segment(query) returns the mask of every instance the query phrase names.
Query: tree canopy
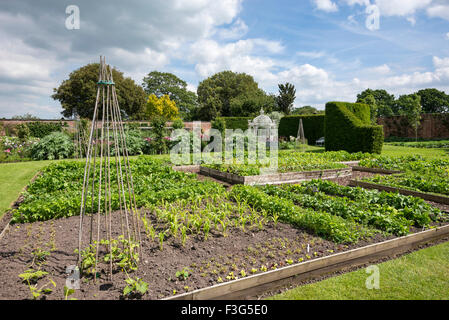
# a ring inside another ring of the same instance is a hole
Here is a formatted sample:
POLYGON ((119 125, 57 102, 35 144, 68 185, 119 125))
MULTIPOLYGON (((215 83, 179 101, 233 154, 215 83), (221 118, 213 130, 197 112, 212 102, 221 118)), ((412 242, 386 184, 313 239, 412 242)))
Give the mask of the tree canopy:
POLYGON ((294 109, 291 113, 291 114, 295 115, 312 114, 324 113, 324 110, 319 110, 314 107, 310 106, 305 106, 294 109))
POLYGON ((168 95, 170 99, 175 102, 182 116, 186 120, 192 120, 196 115, 198 107, 198 99, 195 93, 187 89, 187 83, 175 75, 167 72, 151 71, 143 80, 143 85, 145 92, 149 95, 153 94, 159 97, 164 95, 168 95))
POLYGON ((277 111, 279 111, 287 115, 292 111, 294 101, 296 97, 296 90, 293 84, 291 84, 287 82, 288 83, 282 84, 278 84, 279 91, 279 95, 276 98, 277 107, 277 111))
POLYGON ((164 120, 171 120, 175 119, 178 115, 178 109, 175 102, 171 100, 169 96, 165 94, 159 98, 155 94, 151 94, 148 98, 144 111, 144 115, 146 119, 160 118, 164 120))
POLYGON ((199 119, 208 121, 219 116, 229 117, 230 116, 242 116, 258 112, 262 108, 269 108, 274 106, 273 101, 258 85, 250 75, 243 73, 237 73, 230 71, 222 71, 200 82, 197 91, 200 108, 198 112, 199 119), (251 108, 247 110, 244 108, 251 108))
POLYGON ((440 113, 449 112, 449 96, 444 91, 440 91, 434 88, 430 88, 426 89, 422 89, 417 92, 421 99, 422 111, 424 113, 440 113))
MULTIPOLYGON (((70 73, 69 78, 63 81, 59 87, 54 89, 53 99, 59 101, 63 109, 62 114, 65 117, 71 117, 77 114, 81 117, 92 118, 96 100, 97 86, 100 65, 97 63, 93 63, 82 67, 70 73)), ((121 72, 114 68, 112 70, 113 79, 115 83, 117 96, 120 107, 127 115, 132 118, 137 117, 142 111, 146 101, 147 97, 142 87, 138 85, 129 77, 125 78, 121 72)))
POLYGON ((380 89, 376 90, 366 89, 366 90, 357 95, 357 100, 356 102, 360 103, 364 103, 369 95, 373 96, 375 100, 377 109, 377 116, 391 116, 397 113, 395 102, 395 98, 393 94, 389 94, 386 90, 380 89))

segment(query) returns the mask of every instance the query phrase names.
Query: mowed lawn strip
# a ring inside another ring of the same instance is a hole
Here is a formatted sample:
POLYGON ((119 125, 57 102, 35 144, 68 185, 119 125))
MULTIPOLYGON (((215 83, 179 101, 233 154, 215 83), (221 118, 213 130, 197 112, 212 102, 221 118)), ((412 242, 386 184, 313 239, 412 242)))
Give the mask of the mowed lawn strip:
POLYGON ((397 156, 416 155, 420 155, 424 157, 430 158, 435 157, 435 158, 440 157, 447 157, 449 154, 449 149, 445 148, 418 148, 410 147, 396 146, 384 144, 382 150, 382 155, 387 156, 397 156))
POLYGON ((22 190, 30 181, 37 172, 45 166, 53 162, 54 161, 30 161, 28 162, 6 163, 0 164, 0 217, 9 209, 12 202, 16 200, 22 190))
POLYGON ((276 300, 389 300, 449 300, 449 241, 441 244, 414 252, 384 263, 378 264, 380 277, 380 289, 366 289, 366 279, 373 273, 367 273, 365 268, 338 276, 326 279, 322 281, 298 287, 268 298, 276 300))

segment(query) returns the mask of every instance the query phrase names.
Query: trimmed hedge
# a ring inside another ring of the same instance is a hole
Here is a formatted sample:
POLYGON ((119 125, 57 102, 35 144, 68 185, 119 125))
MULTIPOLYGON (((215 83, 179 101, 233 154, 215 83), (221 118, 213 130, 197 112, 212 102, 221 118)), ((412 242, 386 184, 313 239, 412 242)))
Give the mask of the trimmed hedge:
POLYGON ((325 130, 325 147, 326 151, 344 150, 350 152, 364 152, 381 154, 384 136, 382 126, 370 124, 370 109, 368 105, 359 103, 335 102, 328 102, 326 105, 325 130))
POLYGON ((289 136, 297 137, 298 130, 299 124, 299 120, 302 119, 304 130, 304 134, 309 144, 315 144, 316 140, 324 136, 324 130, 325 114, 313 114, 309 115, 296 115, 286 116, 280 119, 279 130, 278 135, 281 137, 291 137, 289 136))
POLYGON ((240 129, 244 130, 248 129, 248 120, 252 120, 254 118, 252 117, 218 117, 215 119, 222 119, 225 121, 226 125, 226 129, 231 129, 235 130, 236 129, 240 129))
MULTIPOLYGON (((296 137, 297 135, 299 124, 299 119, 302 117, 304 129, 304 133, 309 144, 314 144, 316 140, 324 136, 324 115, 322 114, 312 115, 294 115, 282 117, 279 124, 279 129, 278 133, 279 137, 288 137, 292 136, 296 137)), ((253 120, 253 117, 217 117, 216 120, 221 119, 225 121, 226 125, 226 129, 240 129, 244 130, 248 129, 248 120, 253 120)))

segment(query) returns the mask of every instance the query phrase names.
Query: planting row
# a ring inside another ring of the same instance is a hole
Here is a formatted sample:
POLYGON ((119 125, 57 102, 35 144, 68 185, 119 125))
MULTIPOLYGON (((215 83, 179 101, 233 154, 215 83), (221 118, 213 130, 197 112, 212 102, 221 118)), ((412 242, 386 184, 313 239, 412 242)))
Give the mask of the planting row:
MULTIPOLYGON (((63 161, 44 168, 41 175, 31 184, 23 195, 23 201, 20 206, 13 214, 13 223, 24 222, 42 221, 51 219, 78 215, 80 209, 84 170, 84 163, 73 161, 63 161)), ((178 199, 201 198, 218 194, 223 194, 225 190, 220 184, 208 181, 201 182, 192 174, 173 171, 163 160, 155 160, 147 156, 143 156, 130 160, 130 166, 133 176, 134 191, 138 207, 145 207, 165 201, 174 201, 178 199)), ((119 201, 118 184, 112 184, 111 188, 112 196, 112 210, 119 210, 119 201)), ((95 212, 98 205, 96 196, 93 204, 90 190, 89 188, 86 199, 86 213, 95 212)), ((111 181, 117 181, 115 169, 111 171, 111 181)), ((95 185, 99 186, 98 173, 94 178, 92 173, 90 178, 95 180, 95 185)), ((101 199, 102 206, 104 204, 102 192, 101 199)), ((125 192, 125 199, 129 199, 128 194, 125 192)), ((111 166, 115 168, 115 164, 112 160, 111 166)))
MULTIPOLYGON (((352 161, 372 158, 373 155, 366 153, 349 153, 345 151, 338 151, 319 153, 308 153, 285 151, 280 151, 278 155, 278 172, 296 172, 345 168, 346 166, 340 163, 342 161, 352 161)), ((261 168, 269 166, 269 163, 265 164, 258 162, 253 164, 249 163, 247 158, 245 158, 245 163, 241 164, 237 163, 229 164, 209 164, 204 166, 209 167, 224 172, 232 173, 241 176, 250 176, 259 175, 261 172, 261 168)))
POLYGON ((403 171, 404 173, 386 176, 382 176, 378 175, 363 179, 363 181, 394 187, 402 188, 416 191, 440 194, 449 195, 449 159, 445 158, 431 159, 425 159, 420 156, 405 156, 396 158, 388 157, 381 157, 374 159, 366 159, 361 161, 360 165, 373 168, 378 168, 398 170, 403 171))

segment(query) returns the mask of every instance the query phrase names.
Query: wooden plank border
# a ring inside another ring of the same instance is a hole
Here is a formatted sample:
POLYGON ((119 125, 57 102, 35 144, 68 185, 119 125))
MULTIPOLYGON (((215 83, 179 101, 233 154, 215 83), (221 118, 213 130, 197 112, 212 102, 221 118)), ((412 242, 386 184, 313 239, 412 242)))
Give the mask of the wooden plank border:
POLYGON ((352 168, 348 167, 339 169, 329 169, 312 171, 280 173, 252 176, 240 176, 235 174, 223 172, 215 169, 202 166, 200 166, 200 173, 232 184, 257 185, 273 184, 294 183, 315 179, 328 179, 351 176, 352 174, 352 168))
POLYGON ((178 166, 172 166, 172 169, 176 171, 184 172, 199 173, 200 171, 200 165, 182 165, 178 166))
POLYGON ((389 256, 393 254, 402 253, 421 244, 443 238, 449 236, 449 225, 432 229, 402 237, 358 248, 328 256, 266 272, 261 274, 254 275, 224 283, 163 299, 166 300, 201 300, 224 299, 239 299, 257 295, 294 281, 294 280, 311 278, 348 267, 364 264, 371 260, 389 256))
POLYGON ((390 170, 378 168, 371 168, 359 166, 354 166, 352 167, 354 171, 358 171, 374 173, 389 174, 396 174, 403 173, 402 171, 396 170, 390 170))
POLYGON ((391 192, 396 192, 405 195, 413 196, 421 198, 425 200, 431 201, 444 204, 449 204, 449 197, 425 193, 417 191, 414 191, 396 187, 392 187, 384 185, 372 183, 356 180, 350 180, 349 185, 352 186, 357 186, 362 187, 368 189, 374 189, 391 192))

